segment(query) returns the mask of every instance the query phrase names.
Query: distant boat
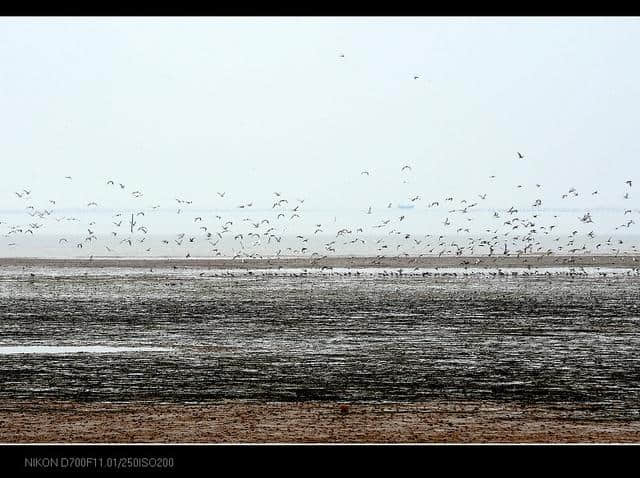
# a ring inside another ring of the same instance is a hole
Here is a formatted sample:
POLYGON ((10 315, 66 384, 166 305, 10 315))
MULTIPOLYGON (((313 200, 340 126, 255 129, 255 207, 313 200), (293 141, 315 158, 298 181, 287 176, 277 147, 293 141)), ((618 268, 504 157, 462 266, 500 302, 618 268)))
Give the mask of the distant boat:
POLYGON ((398 208, 403 209, 412 209, 416 206, 414 205, 401 205, 403 204, 399 205, 398 204, 398 208))

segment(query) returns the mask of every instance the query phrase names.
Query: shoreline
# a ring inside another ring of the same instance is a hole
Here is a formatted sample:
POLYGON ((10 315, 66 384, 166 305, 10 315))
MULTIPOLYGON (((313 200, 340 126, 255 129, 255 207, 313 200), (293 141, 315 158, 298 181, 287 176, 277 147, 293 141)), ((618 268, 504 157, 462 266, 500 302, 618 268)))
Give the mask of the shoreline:
POLYGON ((201 258, 180 259, 176 258, 96 258, 89 259, 71 258, 36 258, 30 257, 0 258, 0 267, 18 266, 108 268, 160 268, 165 267, 207 269, 221 269, 338 268, 459 268, 463 267, 484 268, 499 268, 576 267, 640 268, 640 254, 633 255, 589 255, 575 256, 562 255, 480 256, 405 257, 341 256, 318 258, 265 258, 261 259, 201 258))
POLYGON ((584 413, 576 415, 581 405, 573 403, 524 405, 515 403, 479 402, 360 403, 322 402, 272 402, 258 403, 235 401, 196 404, 128 403, 33 402, 14 400, 0 402, 0 443, 616 443, 640 441, 640 420, 628 421, 599 420, 584 413))

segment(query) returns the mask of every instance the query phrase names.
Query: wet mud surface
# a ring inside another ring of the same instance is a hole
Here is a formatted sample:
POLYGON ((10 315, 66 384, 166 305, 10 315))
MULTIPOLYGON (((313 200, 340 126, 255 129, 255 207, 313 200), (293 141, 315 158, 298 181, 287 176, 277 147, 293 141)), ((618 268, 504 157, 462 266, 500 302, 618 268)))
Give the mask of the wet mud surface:
POLYGON ((503 406, 562 407, 564 419, 615 422, 637 420, 640 414, 640 299, 640 276, 627 274, 576 276, 571 274, 514 276, 391 275, 267 274, 256 273, 208 274, 187 269, 179 270, 136 271, 124 268, 99 271, 48 267, 37 269, 4 267, 0 275, 0 346, 33 345, 159 347, 171 350, 92 354, 6 354, 0 356, 0 398, 3 402, 58 401, 90 404, 96 402, 193 403, 202 404, 236 400, 245 403, 296 402, 381 404, 385 403, 497 403, 503 406))

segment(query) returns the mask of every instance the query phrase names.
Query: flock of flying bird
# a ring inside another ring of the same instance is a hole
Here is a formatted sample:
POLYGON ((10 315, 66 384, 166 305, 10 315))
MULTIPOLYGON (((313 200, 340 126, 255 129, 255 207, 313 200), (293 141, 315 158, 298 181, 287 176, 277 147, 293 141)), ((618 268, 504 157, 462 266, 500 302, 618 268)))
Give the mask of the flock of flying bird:
MULTIPOLYGON (((304 233, 300 224, 305 214, 303 199, 285 197, 281 192, 273 192, 271 211, 258 217, 254 214, 259 212, 253 201, 237 204, 235 214, 227 214, 218 208, 209 215, 192 211, 194 201, 175 197, 175 213, 194 221, 188 230, 153 241, 151 218, 165 210, 159 205, 142 208, 138 206, 146 195, 139 189, 131 191, 124 183, 108 178, 104 184, 137 203, 135 208, 123 209, 108 218, 109 233, 104 232, 104 213, 97 214, 86 222, 84 235, 63 235, 57 239, 57 247, 71 249, 78 255, 134 256, 138 251, 155 256, 183 256, 189 258, 193 250, 206 251, 205 256, 241 258, 284 257, 305 257, 320 259, 333 255, 377 255, 373 262, 385 256, 469 256, 581 254, 637 252, 635 245, 626 246, 623 239, 610 237, 604 240, 592 230, 588 233, 575 229, 568 235, 558 234, 557 224, 544 223, 543 202, 541 198, 519 211, 514 205, 507 210, 493 209, 489 224, 485 219, 481 227, 474 227, 474 214, 481 209, 488 194, 476 194, 469 198, 433 198, 425 202, 419 194, 407 197, 408 205, 395 204, 403 210, 398 212, 389 201, 378 223, 373 225, 370 220, 381 216, 371 205, 363 212, 363 223, 344 226, 319 221, 314 222, 313 233, 304 233), (435 211, 444 209, 440 230, 416 234, 414 228, 406 227, 422 208, 435 211), (238 219, 238 212, 245 213, 243 218, 238 219)), ((31 218, 26 223, 12 224, 0 217, 0 228, 5 227, 6 248, 15 248, 24 237, 35 236, 47 230, 47 223, 52 220, 61 223, 70 221, 78 225, 84 220, 79 217, 61 215, 56 209, 56 200, 50 198, 43 207, 34 200, 31 189, 26 188, 13 193, 24 202, 25 211, 31 218)), ((615 229, 628 231, 635 223, 632 208, 625 208, 622 221, 615 229)), ((595 222, 590 211, 575 219, 585 226, 595 222)), ((84 204, 85 213, 93 209, 105 211, 95 200, 84 204)), ((561 198, 570 200, 580 194, 575 188, 570 188, 561 198)), ((623 198, 629 200, 633 181, 627 179, 623 198)), ((411 166, 405 165, 400 168, 401 175, 411 174, 411 166)), ((216 192, 217 198, 224 199, 226 192, 216 192)), ((524 161, 525 155, 518 151, 516 158, 524 161)), ((370 171, 362 171, 360 176, 371 176, 370 171)), ((65 181, 73 181, 72 176, 65 176, 65 181)), ((413 80, 420 80, 420 75, 413 75, 413 80)), ((493 174, 488 180, 496 180, 493 174)))
MULTIPOLYGON (((325 221, 314 223, 313 232, 305 234, 299 224, 305 214, 304 199, 287 198, 280 192, 273 192, 271 211, 259 218, 253 201, 237 204, 236 214, 225 215, 219 208, 210 215, 192 212, 194 201, 175 197, 175 214, 189 216, 193 227, 154 243, 150 221, 154 215, 163 211, 160 205, 132 208, 115 213, 108 220, 111 232, 100 232, 105 214, 98 214, 86 222, 86 234, 60 236, 57 241, 59 248, 72 248, 77 254, 131 256, 140 248, 145 253, 157 256, 177 256, 176 251, 189 259, 194 248, 214 257, 250 258, 303 256, 318 259, 334 255, 348 255, 359 247, 369 255, 375 250, 376 257, 373 262, 385 256, 469 256, 581 254, 637 252, 634 244, 627 246, 620 237, 603 239, 592 230, 587 233, 576 229, 569 234, 558 234, 557 224, 544 223, 543 202, 540 198, 519 211, 514 205, 507 210, 493 209, 490 223, 484 220, 482 226, 474 228, 474 213, 480 209, 488 194, 476 194, 469 198, 434 198, 425 202, 419 194, 408 197, 408 205, 395 204, 404 210, 399 213, 392 202, 387 203, 383 216, 377 224, 371 224, 371 218, 379 217, 379 211, 370 206, 363 212, 363 223, 340 227, 325 221), (416 235, 415 228, 404 228, 422 207, 431 210, 444 209, 440 231, 416 235), (97 243, 105 248, 97 253, 97 243), (239 220, 237 212, 246 213, 239 220), (403 209, 413 209, 412 214, 403 209)), ((13 192, 25 204, 24 209, 31 218, 27 223, 11 224, 0 216, 0 228, 5 227, 6 248, 15 248, 23 237, 35 236, 46 230, 48 221, 81 223, 82 218, 62 215, 56 209, 56 200, 50 198, 44 207, 34 201, 31 188, 13 192)), ((146 195, 139 189, 130 191, 124 183, 108 178, 104 184, 139 204, 146 195)), ((626 207, 620 224, 614 229, 628 231, 634 224, 633 209, 626 207)), ((590 211, 576 218, 583 226, 595 223, 590 211)), ((85 212, 95 209, 105 210, 95 201, 89 201, 84 206, 85 212)), ((572 186, 561 198, 570 200, 580 194, 572 186)), ((629 200, 633 181, 626 180, 623 198, 629 200)), ((400 168, 401 175, 411 174, 412 166, 405 165, 400 168)), ((226 192, 216 192, 217 197, 224 200, 226 192)), ((516 158, 524 161, 525 155, 518 151, 516 158)), ((371 176, 370 171, 362 171, 360 176, 371 176)), ((413 74, 413 80, 420 80, 420 75, 413 74)), ((73 181, 72 176, 65 176, 65 181, 73 181)), ((496 180, 493 174, 488 180, 496 180)))
MULTIPOLYGON (((285 197, 281 192, 273 192, 271 211, 255 216, 254 200, 237 204, 235 213, 225 216, 222 210, 211 210, 213 214, 191 211, 194 201, 175 197, 175 213, 193 223, 190 229, 155 242, 148 239, 152 230, 151 218, 161 210, 159 204, 143 208, 132 208, 115 213, 108 218, 111 231, 107 234, 97 232, 100 213, 86 222, 86 234, 79 238, 60 236, 57 241, 60 248, 73 248, 77 255, 118 256, 133 256, 136 248, 155 256, 191 257, 192 250, 206 248, 206 256, 241 258, 288 257, 308 257, 313 260, 335 255, 345 255, 345 249, 351 251, 360 247, 370 255, 375 250, 375 261, 386 256, 470 256, 580 254, 637 252, 635 245, 625 246, 623 239, 610 237, 606 240, 599 238, 593 230, 579 232, 577 228, 569 234, 554 234, 557 224, 542 223, 542 199, 538 199, 520 212, 514 205, 506 210, 492 210, 491 224, 483 223, 481 231, 473 227, 473 212, 481 208, 488 194, 475 194, 472 199, 448 197, 424 201, 418 194, 407 198, 411 204, 403 207, 418 212, 422 209, 444 210, 441 224, 446 232, 417 234, 402 229, 414 212, 400 211, 388 202, 379 221, 367 221, 347 227, 324 223, 314 224, 313 233, 302 234, 296 224, 305 214, 303 199, 285 197), (100 242, 104 248, 100 254, 94 246, 100 242)), ((80 223, 80 217, 59 215, 56 210, 56 200, 50 198, 45 207, 38 207, 29 188, 13 192, 24 204, 25 211, 31 218, 27 224, 9 224, 0 217, 0 225, 9 229, 4 235, 8 240, 7 247, 16 247, 21 236, 33 236, 45 230, 48 221, 80 223)), ((103 184, 139 203, 146 195, 139 189, 131 191, 122 183, 108 178, 103 184)), ((629 230, 635 223, 632 214, 639 212, 629 208, 624 210, 624 219, 616 229, 629 230)), ((583 225, 595 223, 590 211, 574 219, 583 225)), ((629 199, 633 181, 626 180, 622 198, 629 199)), ((571 187, 561 198, 576 198, 580 192, 571 187)), ((88 201, 85 206, 86 211, 100 207, 96 201, 88 201)), ((400 174, 406 176, 412 172, 410 165, 400 167, 400 174)), ((373 206, 362 212, 363 219, 373 214, 373 206)), ((217 197, 224 199, 226 192, 216 192, 217 197)), ((360 176, 371 176, 370 171, 362 171, 360 176)), ((72 176, 65 176, 66 181, 72 181, 72 176)), ((516 157, 523 159, 523 155, 518 152, 516 157)))

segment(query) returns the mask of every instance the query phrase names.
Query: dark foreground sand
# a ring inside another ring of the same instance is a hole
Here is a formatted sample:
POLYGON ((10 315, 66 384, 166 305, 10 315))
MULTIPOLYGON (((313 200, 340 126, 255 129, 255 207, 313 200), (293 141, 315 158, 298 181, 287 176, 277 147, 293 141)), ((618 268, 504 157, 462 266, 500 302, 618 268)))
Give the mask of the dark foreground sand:
POLYGON ((474 402, 459 403, 441 402, 390 404, 350 404, 345 412, 339 403, 254 403, 228 402, 212 404, 151 404, 135 403, 121 404, 57 402, 34 402, 4 401, 0 407, 0 443, 322 443, 576 443, 619 443, 640 441, 640 421, 595 421, 575 416, 579 405, 567 404, 561 406, 524 406, 474 402))
POLYGON ((320 268, 324 267, 345 268, 384 267, 388 268, 481 267, 487 268, 508 267, 614 267, 635 268, 640 267, 640 255, 625 254, 623 255, 550 255, 462 256, 396 257, 392 256, 380 257, 355 256, 351 257, 338 256, 319 258, 306 257, 296 258, 251 258, 247 259, 213 258, 191 258, 187 259, 165 258, 134 259, 130 258, 55 259, 35 258, 0 258, 0 266, 75 267, 123 267, 136 268, 187 267, 215 269, 266 269, 289 268, 320 268))

